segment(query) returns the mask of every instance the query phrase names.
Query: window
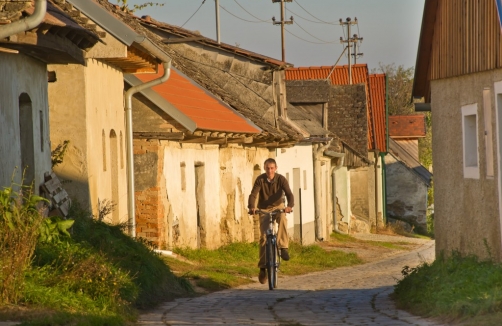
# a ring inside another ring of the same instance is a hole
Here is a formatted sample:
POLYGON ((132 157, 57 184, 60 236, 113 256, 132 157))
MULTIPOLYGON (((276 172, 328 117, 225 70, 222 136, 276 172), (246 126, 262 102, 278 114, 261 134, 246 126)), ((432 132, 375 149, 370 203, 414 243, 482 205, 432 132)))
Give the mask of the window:
POLYGON ((461 107, 462 115, 463 145, 463 162, 464 178, 470 178, 479 179, 479 166, 478 143, 478 128, 477 130, 478 123, 477 104, 472 104, 461 107))

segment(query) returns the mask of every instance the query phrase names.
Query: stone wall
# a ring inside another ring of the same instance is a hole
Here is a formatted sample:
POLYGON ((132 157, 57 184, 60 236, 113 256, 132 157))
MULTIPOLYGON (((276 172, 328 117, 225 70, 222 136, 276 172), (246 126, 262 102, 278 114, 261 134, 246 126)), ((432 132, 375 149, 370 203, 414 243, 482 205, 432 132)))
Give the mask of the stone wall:
POLYGON ((385 156, 386 174, 387 216, 391 218, 406 222, 422 232, 427 230, 426 224, 427 202, 427 193, 428 187, 418 175, 395 158, 391 153, 385 156))
POLYGON ((11 22, 16 21, 22 18, 22 12, 24 9, 32 7, 32 0, 0 0, 0 24, 10 23, 11 22))
POLYGON ((364 83, 357 85, 332 85, 328 105, 328 128, 357 151, 365 156, 368 152, 366 99, 366 91, 364 83))
POLYGON ((293 103, 324 103, 329 101, 330 89, 330 85, 328 81, 322 80, 295 80, 293 81, 287 81, 286 84, 287 92, 287 96, 288 102, 293 103))

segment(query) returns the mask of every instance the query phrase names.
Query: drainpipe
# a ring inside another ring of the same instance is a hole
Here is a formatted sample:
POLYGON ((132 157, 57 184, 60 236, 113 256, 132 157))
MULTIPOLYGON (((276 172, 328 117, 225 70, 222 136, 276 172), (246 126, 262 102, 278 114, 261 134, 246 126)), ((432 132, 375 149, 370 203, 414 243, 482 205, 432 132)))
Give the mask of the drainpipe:
POLYGON ((26 18, 0 27, 0 40, 5 38, 34 28, 38 26, 43 20, 46 14, 47 2, 46 0, 35 0, 35 6, 34 13, 30 16, 26 18))
POLYGON ((333 218, 334 230, 336 233, 343 234, 349 234, 350 230, 350 222, 348 225, 348 229, 347 233, 343 232, 338 229, 337 217, 336 212, 336 179, 335 172, 343 166, 345 155, 345 153, 337 153, 334 157, 339 157, 337 164, 337 165, 331 168, 332 184, 332 191, 333 213, 333 218))
POLYGON ((315 211, 315 235, 316 241, 322 241, 325 239, 319 236, 323 233, 322 232, 323 228, 322 221, 320 217, 321 211, 321 200, 320 196, 321 180, 320 156, 323 154, 324 150, 328 148, 333 140, 331 140, 325 145, 321 146, 321 148, 319 144, 314 145, 314 180, 314 189, 315 211))
POLYGON ((128 221, 130 234, 133 238, 136 237, 135 199, 134 176, 133 138, 132 117, 132 96, 136 93, 167 81, 170 75, 171 69, 171 60, 163 63, 164 73, 161 77, 142 84, 137 85, 132 87, 126 91, 125 96, 126 126, 127 148, 127 169, 128 191, 128 221))

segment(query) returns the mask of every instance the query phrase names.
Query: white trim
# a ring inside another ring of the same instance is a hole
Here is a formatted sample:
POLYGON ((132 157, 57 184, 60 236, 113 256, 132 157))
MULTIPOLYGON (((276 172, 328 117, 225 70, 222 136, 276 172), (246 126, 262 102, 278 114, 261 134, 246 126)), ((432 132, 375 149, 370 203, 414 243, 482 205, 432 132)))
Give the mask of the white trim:
POLYGON ((502 97, 502 81, 494 83, 494 89, 496 125, 496 134, 497 162, 496 167, 497 171, 498 195, 499 217, 499 223, 501 239, 501 247, 502 245, 502 159, 501 161, 502 153, 502 136, 501 132, 502 122, 502 98, 499 99, 499 95, 502 97))
POLYGON ((463 154, 463 164, 464 178, 480 179, 479 164, 479 148, 478 125, 478 113, 477 111, 478 107, 476 103, 467 105, 461 107, 462 117, 462 132, 463 154), (474 139, 475 144, 472 143, 474 139))

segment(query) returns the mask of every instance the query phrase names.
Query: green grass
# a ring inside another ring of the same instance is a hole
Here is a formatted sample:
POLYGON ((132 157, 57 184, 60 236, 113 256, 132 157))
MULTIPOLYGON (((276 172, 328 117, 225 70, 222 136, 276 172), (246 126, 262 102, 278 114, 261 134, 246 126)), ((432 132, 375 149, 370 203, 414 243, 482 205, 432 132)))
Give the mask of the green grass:
POLYGON ((12 309, 0 313, 0 318, 22 320, 24 325, 125 325, 133 322, 138 316, 138 309, 151 308, 160 303, 178 297, 195 295, 188 279, 178 277, 172 273, 168 265, 151 248, 145 241, 134 239, 123 233, 123 226, 113 226, 90 218, 89 213, 74 205, 69 216, 75 220, 71 236, 50 242, 38 242, 30 268, 26 273, 18 308, 26 309, 26 314, 14 313, 12 309))
POLYGON ((332 233, 330 237, 332 241, 343 243, 356 243, 365 244, 378 247, 382 247, 390 249, 401 250, 405 250, 409 249, 409 243, 404 241, 390 242, 377 241, 363 240, 358 239, 349 235, 334 233, 332 233))
POLYGON ((448 319, 455 319, 476 318, 480 320, 485 319, 484 314, 496 314, 501 315, 502 309, 502 265, 487 261, 480 261, 475 257, 461 257, 458 253, 454 253, 449 257, 440 256, 432 263, 424 263, 416 268, 404 267, 403 272, 404 277, 395 287, 394 296, 399 306, 421 315, 438 316, 448 319))
MULTIPOLYGON (((191 263, 168 257, 164 259, 176 274, 193 279, 198 286, 210 291, 214 291, 233 287, 252 282, 251 277, 257 276, 258 270, 257 264, 259 247, 257 243, 233 243, 215 250, 180 248, 174 249, 175 253, 186 259, 191 263)), ((337 251, 326 251, 317 245, 303 246, 290 241, 290 251, 291 260, 287 262, 283 261, 280 268, 282 275, 297 275, 322 270, 331 269, 344 266, 349 266, 362 263, 362 261, 356 254, 337 251)))

